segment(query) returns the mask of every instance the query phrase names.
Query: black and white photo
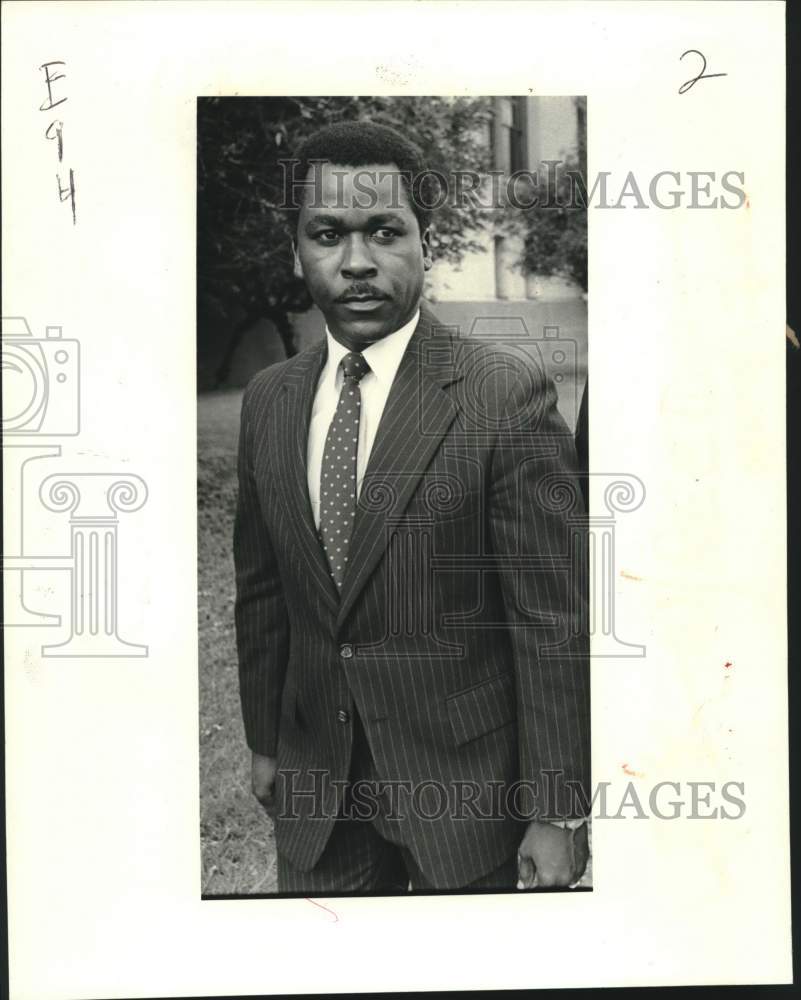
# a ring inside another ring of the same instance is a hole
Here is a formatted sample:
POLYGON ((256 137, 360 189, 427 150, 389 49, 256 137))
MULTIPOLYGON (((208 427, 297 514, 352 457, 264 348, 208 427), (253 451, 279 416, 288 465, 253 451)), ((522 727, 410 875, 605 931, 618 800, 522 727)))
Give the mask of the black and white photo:
MULTIPOLYGON (((304 894, 548 888, 588 885, 590 776, 589 634, 582 530, 584 502, 575 442, 586 355, 586 207, 575 198, 586 144, 586 102, 580 98, 199 99, 199 324, 205 327, 210 392, 199 395, 199 410, 229 415, 241 399, 233 534, 234 618, 238 670, 232 671, 231 595, 201 588, 201 608, 215 598, 230 618, 201 631, 201 691, 227 689, 201 707, 204 892, 304 894), (219 783, 245 766, 257 807, 221 792, 219 783), (293 323, 286 303, 311 305, 318 325, 304 348, 296 342, 312 326, 305 312, 293 323), (290 355, 253 373, 245 367, 272 347, 290 355), (235 858, 226 849, 249 834, 251 847, 235 858), (204 311, 214 306, 220 317, 213 340, 204 311), (231 720, 235 679, 243 722, 231 720), (212 656, 221 626, 228 656, 212 656), (493 297, 476 300, 481 281, 493 297), (564 160, 539 161, 558 148, 564 160)), ((225 455, 206 456, 200 439, 201 502, 215 502, 225 455)), ((202 578, 219 581, 219 565, 201 565, 202 578)), ((212 553, 201 522, 200 550, 212 553)))

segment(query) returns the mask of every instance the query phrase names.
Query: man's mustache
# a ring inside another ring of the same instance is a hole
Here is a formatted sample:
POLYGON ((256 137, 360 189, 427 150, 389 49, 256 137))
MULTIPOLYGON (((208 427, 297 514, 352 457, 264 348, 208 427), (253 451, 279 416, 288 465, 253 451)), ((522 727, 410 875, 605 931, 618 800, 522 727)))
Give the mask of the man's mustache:
POLYGON ((358 298, 363 299, 369 298, 378 299, 387 299, 389 296, 384 292, 368 283, 356 283, 350 287, 337 298, 337 302, 344 302, 349 300, 358 298))

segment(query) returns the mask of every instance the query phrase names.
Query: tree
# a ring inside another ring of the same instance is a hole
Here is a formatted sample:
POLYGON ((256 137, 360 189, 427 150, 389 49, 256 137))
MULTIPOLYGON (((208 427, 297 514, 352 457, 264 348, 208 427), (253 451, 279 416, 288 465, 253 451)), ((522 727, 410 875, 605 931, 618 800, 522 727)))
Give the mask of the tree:
MULTIPOLYGON (((280 160, 290 158, 302 139, 325 123, 360 119, 381 120, 413 138, 426 154, 430 166, 449 177, 456 170, 485 173, 490 167, 490 151, 482 132, 491 111, 490 98, 381 97, 209 98, 198 99, 198 193, 197 216, 198 315, 210 308, 220 315, 229 334, 216 377, 218 385, 227 377, 233 357, 244 333, 262 318, 274 323, 288 357, 295 352, 290 313, 306 311, 312 304, 303 282, 293 276, 289 229, 282 205, 285 178, 280 160)), ((457 264, 465 253, 484 249, 474 235, 483 222, 480 208, 469 203, 458 207, 449 201, 435 215, 431 242, 436 256, 457 264)))

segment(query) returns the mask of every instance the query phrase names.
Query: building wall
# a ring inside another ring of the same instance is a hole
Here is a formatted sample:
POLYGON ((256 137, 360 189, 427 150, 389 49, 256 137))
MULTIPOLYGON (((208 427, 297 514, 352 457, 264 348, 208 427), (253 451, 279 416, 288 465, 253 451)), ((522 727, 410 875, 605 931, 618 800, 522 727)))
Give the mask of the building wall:
POLYGON ((566 154, 576 153, 578 146, 578 121, 575 104, 572 97, 555 97, 528 98, 529 112, 528 156, 531 166, 545 160, 563 159, 566 154))
POLYGON ((426 293, 433 301, 485 301, 489 299, 510 300, 520 300, 533 297, 531 293, 531 282, 517 265, 522 249, 522 241, 513 237, 495 239, 490 232, 475 233, 475 239, 485 247, 484 251, 467 254, 459 265, 452 265, 445 261, 436 261, 428 277, 426 293))
MULTIPOLYGON (((458 267, 443 261, 436 262, 430 273, 427 294, 435 301, 468 301, 541 299, 546 300, 571 299, 581 297, 581 290, 571 282, 558 278, 528 277, 514 265, 520 256, 521 241, 510 236, 497 238, 488 230, 474 234, 486 250, 466 255, 458 267)), ((523 98, 525 110, 523 116, 523 168, 535 171, 542 160, 562 158, 578 150, 578 119, 573 98, 559 96, 531 97, 523 98)), ((513 121, 511 98, 500 97, 495 99, 494 158, 496 169, 510 170, 509 138, 508 134, 513 121)))

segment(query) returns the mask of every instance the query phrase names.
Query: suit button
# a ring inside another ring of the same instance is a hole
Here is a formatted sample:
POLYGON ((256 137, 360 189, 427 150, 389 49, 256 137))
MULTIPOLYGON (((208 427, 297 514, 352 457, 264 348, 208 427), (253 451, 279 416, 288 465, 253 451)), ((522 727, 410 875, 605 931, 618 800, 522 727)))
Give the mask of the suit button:
POLYGON ((348 711, 344 709, 339 709, 337 712, 337 721, 342 724, 347 724, 350 720, 350 716, 348 711))
POLYGON ((348 659, 353 657, 353 648, 351 644, 343 644, 340 648, 340 654, 343 659, 348 659))

